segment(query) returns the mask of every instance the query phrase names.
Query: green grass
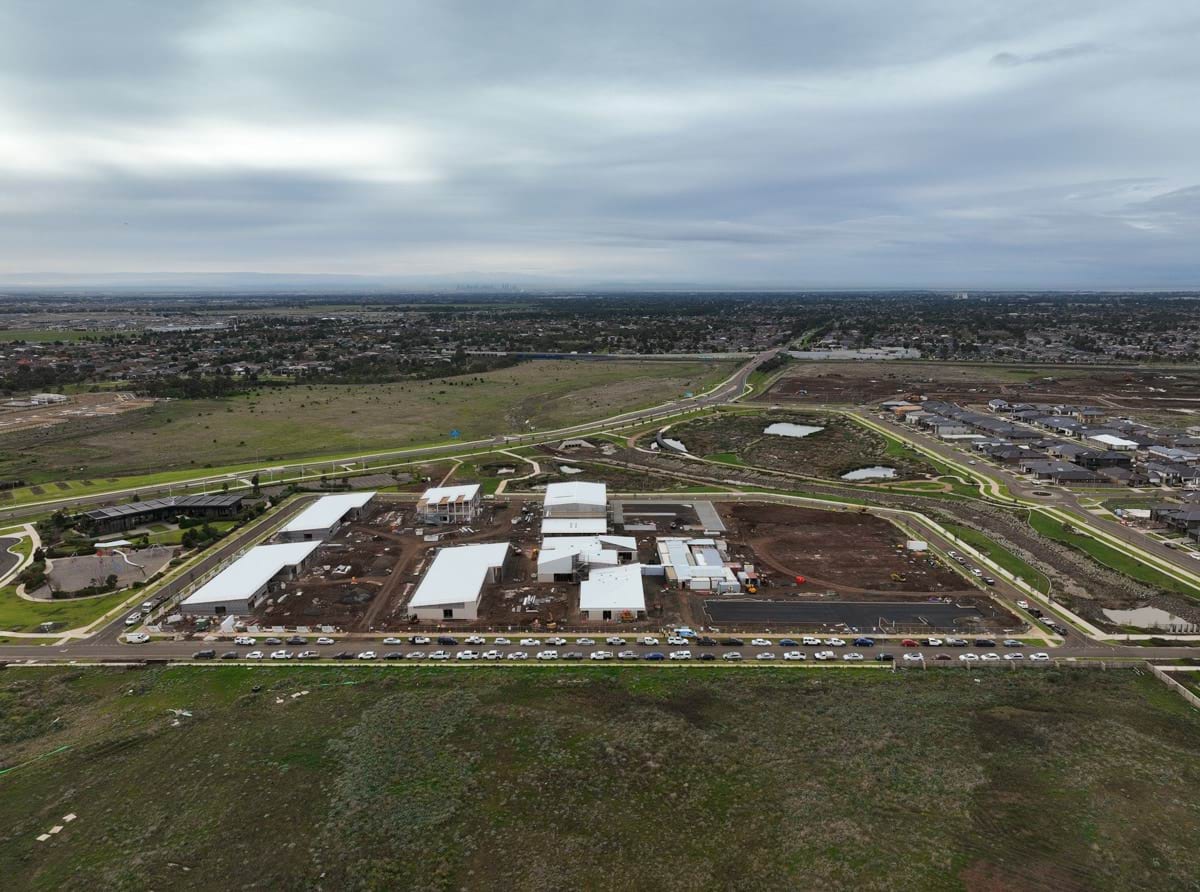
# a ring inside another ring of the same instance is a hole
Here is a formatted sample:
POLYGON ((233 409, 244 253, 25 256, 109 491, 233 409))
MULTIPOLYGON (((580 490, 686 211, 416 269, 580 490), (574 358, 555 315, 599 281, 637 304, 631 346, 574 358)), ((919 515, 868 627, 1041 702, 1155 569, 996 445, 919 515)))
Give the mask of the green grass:
POLYGON ((704 456, 705 459, 735 466, 744 466, 745 464, 736 453, 730 452, 721 452, 719 453, 712 453, 704 456))
MULTIPOLYGON (((55 428, 51 436, 14 433, 0 437, 0 475, 21 477, 35 482, 67 480, 91 479, 134 476, 149 479, 180 472, 195 476, 207 468, 244 467, 274 462, 450 442, 451 430, 458 430, 463 441, 516 432, 533 432, 600 419, 622 411, 661 403, 689 389, 698 391, 726 377, 733 368, 729 362, 558 362, 533 362, 477 376, 370 386, 301 386, 273 389, 225 400, 175 401, 128 413, 112 421, 74 422, 55 428)), ((42 498, 78 494, 50 487, 42 498)))
POLYGON ((1107 567, 1153 587, 1194 597, 1200 599, 1200 590, 1175 579, 1151 566, 1145 564, 1090 536, 1073 529, 1068 531, 1065 524, 1038 511, 1031 511, 1029 520, 1033 529, 1041 535, 1080 550, 1107 567))
POLYGON ((11 585, 0 588, 0 630, 12 632, 35 632, 40 624, 46 622, 62 622, 64 630, 86 626, 131 596, 131 592, 121 592, 89 598, 77 599, 62 599, 43 602, 27 600, 16 595, 16 586, 11 585))
POLYGON ((106 337, 128 337, 126 333, 77 330, 26 329, 1 329, 0 334, 0 343, 10 343, 18 341, 24 341, 30 343, 52 343, 58 341, 69 343, 87 340, 100 340, 106 337))
POLYGON ((1051 589, 1051 582, 1043 573, 1015 554, 974 529, 957 524, 942 522, 943 527, 1012 574, 1021 578, 1028 584, 1043 594, 1048 594, 1051 589))
POLYGON ((1200 870, 1200 715, 1152 678, 1129 671, 793 671, 753 667, 719 670, 576 667, 453 669, 215 667, 144 670, 9 669, 0 696, 0 773, 0 873, 10 889, 203 889, 240 887, 358 889, 783 889, 832 888, 1174 890, 1191 888, 1200 870), (35 839, 70 811, 79 816, 46 844, 35 839))

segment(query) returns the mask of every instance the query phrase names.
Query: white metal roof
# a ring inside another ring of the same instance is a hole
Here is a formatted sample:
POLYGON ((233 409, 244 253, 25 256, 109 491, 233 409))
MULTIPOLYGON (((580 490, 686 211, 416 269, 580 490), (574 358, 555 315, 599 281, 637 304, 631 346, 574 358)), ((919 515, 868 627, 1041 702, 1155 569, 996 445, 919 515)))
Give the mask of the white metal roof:
POLYGON ((606 487, 605 483, 596 483, 575 481, 547 484, 544 500, 544 507, 549 510, 557 506, 578 505, 589 505, 604 510, 607 504, 606 487))
POLYGON ((422 495, 420 501, 430 504, 440 504, 444 502, 471 501, 479 494, 480 484, 465 484, 461 485, 429 488, 422 495))
POLYGON ((595 570, 580 586, 580 609, 585 611, 606 610, 620 611, 627 610, 634 612, 646 610, 642 578, 642 564, 635 563, 595 570))
POLYGON ((477 600, 488 570, 502 565, 509 550, 508 542, 464 545, 444 548, 438 551, 409 603, 410 608, 425 607, 477 600))
POLYGON ((244 599, 252 595, 284 568, 298 564, 322 544, 318 541, 257 546, 246 553, 211 579, 184 601, 183 605, 207 603, 244 599))
POLYGON ((1135 448, 1138 446, 1137 442, 1109 434, 1099 434, 1089 436, 1088 439, 1107 445, 1117 447, 1122 447, 1128 449, 1135 448))
POLYGON ((543 539, 537 562, 539 569, 552 563, 578 554, 583 562, 589 565, 617 564, 620 551, 636 551, 636 541, 633 537, 623 536, 563 536, 543 539))
POLYGON ((350 510, 363 507, 375 496, 376 492, 351 493, 323 496, 295 517, 283 528, 283 532, 297 532, 328 529, 340 520, 350 510))
POLYGON ((603 534, 607 532, 607 518, 544 518, 542 524, 542 534, 547 535, 570 535, 574 536, 603 534))

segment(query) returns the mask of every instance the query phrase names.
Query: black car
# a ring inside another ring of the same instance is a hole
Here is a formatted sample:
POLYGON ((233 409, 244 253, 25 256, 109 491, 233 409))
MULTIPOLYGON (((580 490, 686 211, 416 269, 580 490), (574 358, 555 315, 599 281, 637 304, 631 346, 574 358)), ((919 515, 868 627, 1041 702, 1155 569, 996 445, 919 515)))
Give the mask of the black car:
POLYGON ((393 651, 384 653, 382 658, 385 660, 399 660, 404 658, 403 653, 398 651, 393 651))
POLYGON ((216 651, 211 649, 194 652, 192 656, 193 659, 214 659, 216 656, 216 651))
POLYGON ((458 643, 457 639, 451 636, 439 636, 436 642, 440 645, 457 645, 458 643))
POLYGON ((1039 608, 1031 606, 1029 607, 1027 612, 1036 618, 1040 618, 1044 617, 1044 612, 1039 608))
POLYGON ((704 647, 712 647, 717 645, 718 643, 716 639, 706 636, 702 636, 696 639, 696 645, 704 647))
POLYGON ((793 639, 786 638, 780 640, 778 643, 779 647, 790 648, 800 647, 800 643, 793 639))
POLYGON ((885 662, 894 661, 894 656, 889 653, 880 653, 875 656, 875 660, 878 661, 885 662))
POLYGON ((714 661, 717 659, 716 655, 710 652, 706 652, 699 654, 698 659, 702 661, 714 661))
POLYGON ((974 642, 974 646, 981 648, 996 648, 996 643, 994 640, 986 638, 977 638, 974 642))
POLYGON ((332 659, 339 660, 346 660, 354 658, 354 654, 349 651, 340 651, 332 655, 332 659))
POLYGON ((221 659, 235 659, 239 658, 239 653, 236 651, 228 651, 221 654, 221 659))
POLYGON ((725 638, 720 641, 721 646, 744 646, 744 640, 737 638, 725 638))
POLYGON ((276 637, 271 637, 264 640, 264 645, 269 646, 277 646, 283 644, 282 640, 276 637))
POLYGON ((293 635, 287 639, 287 645, 302 645, 307 643, 306 638, 298 635, 293 635))
POLYGON ((937 655, 934 659, 938 661, 947 661, 951 659, 950 655, 943 653, 937 655))

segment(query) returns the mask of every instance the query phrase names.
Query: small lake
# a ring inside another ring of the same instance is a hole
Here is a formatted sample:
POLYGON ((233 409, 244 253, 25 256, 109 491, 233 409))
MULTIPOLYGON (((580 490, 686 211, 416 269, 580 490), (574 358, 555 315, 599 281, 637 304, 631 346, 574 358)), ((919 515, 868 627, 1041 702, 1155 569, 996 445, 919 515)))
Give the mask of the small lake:
POLYGON ((1106 609, 1102 611, 1109 620, 1116 624, 1148 629, 1165 629, 1175 627, 1192 625, 1185 620, 1159 608, 1147 606, 1139 608, 1123 610, 1117 609, 1106 609))
POLYGON ((849 481, 854 481, 884 479, 894 478, 898 475, 895 468, 883 466, 872 466, 853 470, 841 475, 841 479, 849 481))
POLYGON ((770 425, 765 428, 763 433, 796 438, 803 438, 824 430, 821 426, 806 425, 784 422, 778 422, 770 425))

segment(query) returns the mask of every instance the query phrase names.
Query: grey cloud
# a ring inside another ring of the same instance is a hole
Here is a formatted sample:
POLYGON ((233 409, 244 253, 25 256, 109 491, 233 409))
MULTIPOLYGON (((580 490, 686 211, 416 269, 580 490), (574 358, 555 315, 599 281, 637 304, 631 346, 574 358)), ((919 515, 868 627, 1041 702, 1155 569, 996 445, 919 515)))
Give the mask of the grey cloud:
POLYGON ((1091 43, 1078 43, 1038 52, 1023 54, 1008 52, 1001 52, 991 58, 992 64, 1004 67, 1013 67, 1032 64, 1042 64, 1063 61, 1099 52, 1099 47, 1091 43))

